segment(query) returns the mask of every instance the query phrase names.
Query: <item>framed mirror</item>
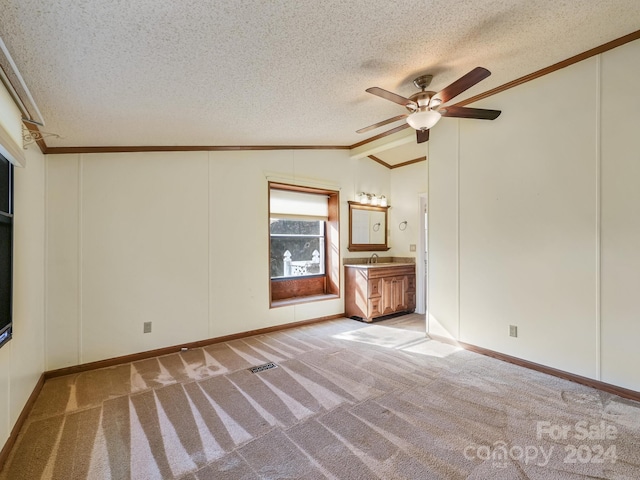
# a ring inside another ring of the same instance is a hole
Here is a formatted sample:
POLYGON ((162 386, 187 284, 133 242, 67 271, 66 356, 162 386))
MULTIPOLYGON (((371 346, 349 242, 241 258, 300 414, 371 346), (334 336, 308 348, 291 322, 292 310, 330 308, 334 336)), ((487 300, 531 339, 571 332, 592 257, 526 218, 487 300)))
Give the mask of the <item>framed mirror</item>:
POLYGON ((389 250, 387 243, 387 219, 388 207, 365 205, 355 202, 349 201, 349 240, 348 251, 385 251, 389 250))

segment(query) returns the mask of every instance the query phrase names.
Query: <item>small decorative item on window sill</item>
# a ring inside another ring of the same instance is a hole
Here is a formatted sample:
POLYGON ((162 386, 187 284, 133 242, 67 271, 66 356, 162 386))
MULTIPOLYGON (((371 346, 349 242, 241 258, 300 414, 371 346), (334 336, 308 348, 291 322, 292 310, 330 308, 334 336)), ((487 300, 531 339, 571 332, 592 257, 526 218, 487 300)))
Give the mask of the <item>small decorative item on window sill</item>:
POLYGON ((376 194, 363 192, 356 195, 356 200, 360 203, 364 205, 380 206, 384 207, 388 207, 388 202, 386 196, 382 195, 378 196, 376 194))
POLYGON ((399 230, 403 231, 406 230, 408 223, 407 221, 402 221, 399 225, 399 230))

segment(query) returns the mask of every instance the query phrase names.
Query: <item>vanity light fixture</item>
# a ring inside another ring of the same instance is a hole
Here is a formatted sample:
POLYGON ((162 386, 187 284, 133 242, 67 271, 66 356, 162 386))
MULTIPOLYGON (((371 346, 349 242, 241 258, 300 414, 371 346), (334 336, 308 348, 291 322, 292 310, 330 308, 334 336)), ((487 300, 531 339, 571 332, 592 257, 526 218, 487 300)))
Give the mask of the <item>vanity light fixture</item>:
POLYGON ((388 207, 388 201, 385 195, 378 195, 371 193, 362 192, 357 194, 356 195, 356 201, 361 204, 366 205, 388 207))

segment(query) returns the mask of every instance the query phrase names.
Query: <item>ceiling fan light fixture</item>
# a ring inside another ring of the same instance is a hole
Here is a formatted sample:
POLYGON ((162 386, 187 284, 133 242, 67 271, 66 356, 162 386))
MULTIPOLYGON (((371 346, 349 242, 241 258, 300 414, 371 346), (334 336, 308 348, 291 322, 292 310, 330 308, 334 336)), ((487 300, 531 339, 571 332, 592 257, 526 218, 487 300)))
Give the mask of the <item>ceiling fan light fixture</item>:
POLYGON ((411 114, 407 117, 407 122, 410 126, 416 130, 427 130, 431 128, 438 122, 441 117, 441 115, 438 111, 425 109, 415 112, 411 114))

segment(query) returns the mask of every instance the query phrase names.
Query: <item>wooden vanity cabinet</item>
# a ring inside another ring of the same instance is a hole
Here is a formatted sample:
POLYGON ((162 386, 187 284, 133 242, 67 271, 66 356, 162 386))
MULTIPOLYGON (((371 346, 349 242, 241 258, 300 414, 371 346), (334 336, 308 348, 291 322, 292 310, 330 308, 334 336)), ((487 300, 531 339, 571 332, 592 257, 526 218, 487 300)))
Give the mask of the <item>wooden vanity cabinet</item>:
POLYGON ((416 277, 414 264, 404 264, 398 265, 392 264, 374 265, 345 265, 345 312, 347 317, 356 318, 369 322, 378 317, 404 312, 409 313, 415 311, 416 277))

